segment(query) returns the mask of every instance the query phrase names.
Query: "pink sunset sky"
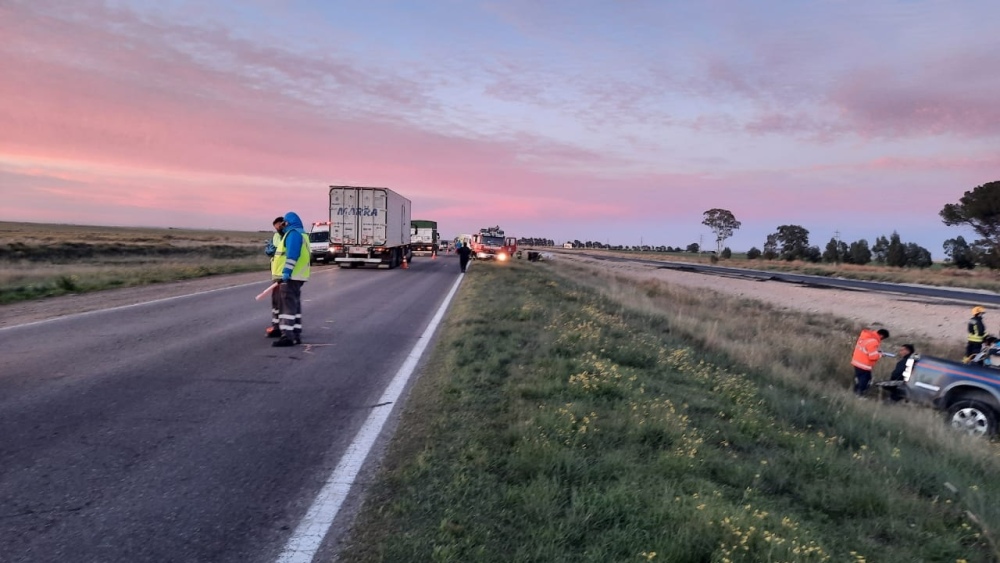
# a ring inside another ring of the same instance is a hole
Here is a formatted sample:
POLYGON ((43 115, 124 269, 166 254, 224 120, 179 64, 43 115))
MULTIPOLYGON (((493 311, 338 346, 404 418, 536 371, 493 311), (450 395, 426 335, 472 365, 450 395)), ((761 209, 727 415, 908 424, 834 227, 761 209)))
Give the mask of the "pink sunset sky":
POLYGON ((86 224, 267 230, 273 216, 296 210, 307 222, 323 219, 330 184, 387 186, 413 200, 413 218, 437 220, 445 238, 499 224, 511 235, 629 244, 715 246, 701 214, 712 207, 729 208, 744 225, 727 244, 736 251, 762 246, 766 235, 785 223, 807 227, 811 243, 822 248, 836 232, 847 242, 899 232, 904 242, 917 242, 941 259, 944 239, 974 235, 967 229, 943 226, 937 212, 969 190, 1000 177, 1000 1, 727 1, 449 0, 413 2, 292 0, 197 1, 0 0, 0 220, 86 224))

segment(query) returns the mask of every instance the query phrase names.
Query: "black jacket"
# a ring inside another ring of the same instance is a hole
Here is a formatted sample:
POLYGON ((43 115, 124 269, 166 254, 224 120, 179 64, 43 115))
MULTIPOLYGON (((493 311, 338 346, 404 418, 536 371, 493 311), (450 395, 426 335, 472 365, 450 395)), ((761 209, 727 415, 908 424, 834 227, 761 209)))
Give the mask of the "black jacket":
POLYGON ((900 357, 896 364, 896 365, 890 376, 890 380, 897 381, 903 380, 903 374, 905 370, 906 366, 906 360, 912 355, 907 353, 907 355, 900 357))

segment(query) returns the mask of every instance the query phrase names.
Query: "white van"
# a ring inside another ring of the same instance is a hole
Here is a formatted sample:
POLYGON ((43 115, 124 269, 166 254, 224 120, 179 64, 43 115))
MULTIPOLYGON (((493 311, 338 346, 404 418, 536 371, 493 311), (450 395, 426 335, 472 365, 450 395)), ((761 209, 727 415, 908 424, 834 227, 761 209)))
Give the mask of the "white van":
POLYGON ((312 265, 318 262, 332 263, 332 254, 330 250, 330 221, 323 222, 314 222, 309 233, 309 245, 312 265))

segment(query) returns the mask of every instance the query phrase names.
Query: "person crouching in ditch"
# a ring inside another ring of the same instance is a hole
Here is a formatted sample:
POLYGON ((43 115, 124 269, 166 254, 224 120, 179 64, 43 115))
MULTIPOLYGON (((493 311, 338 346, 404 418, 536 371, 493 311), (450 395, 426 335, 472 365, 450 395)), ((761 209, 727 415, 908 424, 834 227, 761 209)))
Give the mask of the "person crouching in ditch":
MULTIPOLYGON (((904 374, 906 367, 907 360, 914 354, 915 350, 913 344, 906 344, 900 346, 897 357, 897 363, 890 377, 890 381, 897 381, 902 382, 904 379, 904 374)), ((889 395, 888 399, 893 402, 897 402, 905 398, 905 391, 898 386, 889 387, 889 395)))

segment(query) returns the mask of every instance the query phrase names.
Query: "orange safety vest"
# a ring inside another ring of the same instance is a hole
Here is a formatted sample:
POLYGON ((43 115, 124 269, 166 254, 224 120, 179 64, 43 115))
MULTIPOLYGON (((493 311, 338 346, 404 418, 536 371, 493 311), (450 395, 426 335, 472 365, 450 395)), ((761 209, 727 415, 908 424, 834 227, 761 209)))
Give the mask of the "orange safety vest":
POLYGON ((852 365, 863 370, 871 371, 875 364, 881 357, 881 353, 879 350, 881 339, 880 335, 874 330, 868 329, 863 329, 857 341, 854 351, 852 361, 852 365))

